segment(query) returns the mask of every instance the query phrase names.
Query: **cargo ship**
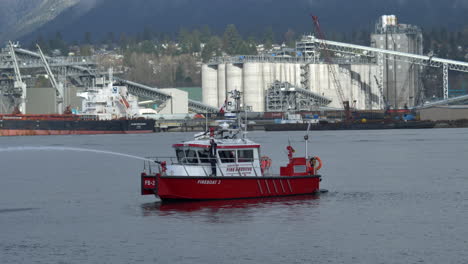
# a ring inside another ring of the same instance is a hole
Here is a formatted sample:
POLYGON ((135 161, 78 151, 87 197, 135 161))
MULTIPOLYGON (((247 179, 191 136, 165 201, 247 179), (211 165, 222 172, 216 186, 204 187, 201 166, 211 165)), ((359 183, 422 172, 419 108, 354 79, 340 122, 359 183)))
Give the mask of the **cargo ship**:
POLYGON ((409 110, 395 110, 391 112, 388 111, 380 117, 367 119, 363 113, 355 112, 344 113, 345 117, 344 120, 336 121, 338 120, 316 119, 318 118, 306 120, 302 118, 300 114, 285 113, 283 118, 277 122, 268 124, 264 124, 265 131, 298 131, 305 130, 309 127, 310 130, 366 130, 389 129, 409 129, 432 128, 436 127, 436 122, 425 120, 417 120, 409 110))
POLYGON ((0 136, 12 136, 35 135, 59 135, 82 134, 119 134, 142 133, 150 133, 154 131, 155 120, 147 119, 129 119, 107 120, 99 120, 92 117, 87 117, 79 115, 68 114, 36 115, 9 114, 7 115, 0 115, 0 136))
POLYGON ((139 116, 138 98, 128 93, 127 86, 116 86, 110 77, 108 81, 104 78, 97 78, 93 86, 78 94, 83 100, 81 112, 75 113, 68 106, 63 112, 63 114, 22 114, 17 109, 11 114, 0 114, 0 136, 46 135, 94 134, 118 134, 141 133, 150 133, 154 131, 155 123, 155 119, 148 119, 139 116))
MULTIPOLYGON (((437 122, 429 121, 397 121, 387 122, 381 121, 383 122, 350 123, 345 122, 327 123, 323 122, 313 123, 310 126, 310 130, 367 130, 390 129, 415 129, 430 128, 434 128, 437 122)), ((298 131, 307 129, 309 123, 285 123, 283 124, 265 124, 264 127, 265 131, 298 131)))

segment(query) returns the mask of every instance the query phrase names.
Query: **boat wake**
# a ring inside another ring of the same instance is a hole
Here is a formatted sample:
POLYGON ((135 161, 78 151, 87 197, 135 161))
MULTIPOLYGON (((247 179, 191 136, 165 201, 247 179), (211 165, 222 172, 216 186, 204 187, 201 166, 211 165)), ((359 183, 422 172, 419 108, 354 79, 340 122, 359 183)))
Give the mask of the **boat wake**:
POLYGON ((0 209, 0 214, 3 213, 19 212, 24 211, 36 210, 39 208, 13 208, 9 209, 0 209))
POLYGON ((0 148, 0 152, 5 152, 28 151, 68 151, 89 152, 98 153, 112 155, 125 157, 142 160, 147 161, 153 161, 153 160, 146 158, 138 156, 122 153, 110 151, 91 149, 71 147, 48 146, 20 146, 16 147, 12 147, 0 148))

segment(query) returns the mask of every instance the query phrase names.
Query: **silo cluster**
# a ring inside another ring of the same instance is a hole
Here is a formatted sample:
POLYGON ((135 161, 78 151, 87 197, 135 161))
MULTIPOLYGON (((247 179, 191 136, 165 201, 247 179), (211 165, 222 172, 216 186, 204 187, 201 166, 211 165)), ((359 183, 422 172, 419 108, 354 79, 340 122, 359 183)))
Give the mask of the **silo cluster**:
POLYGON ((228 98, 228 92, 234 90, 238 90, 242 92, 244 105, 252 107, 252 111, 263 112, 265 107, 265 90, 276 80, 288 82, 292 84, 300 86, 301 82, 301 73, 300 64, 296 63, 280 63, 258 62, 246 62, 244 63, 235 63, 205 64, 202 67, 202 80, 203 102, 209 105, 217 107, 221 107, 228 98))
MULTIPOLYGON (((381 92, 379 89, 374 76, 378 75, 378 66, 373 64, 354 64, 340 65, 334 64, 330 66, 333 67, 336 74, 337 81, 339 82, 343 92, 344 100, 349 101, 352 107, 358 109, 383 109, 383 103, 381 100, 381 92)), ((329 106, 338 108, 342 107, 335 83, 328 67, 326 64, 309 64, 309 84, 308 89, 318 94, 333 100, 329 106)))
MULTIPOLYGON (((228 98, 228 92, 235 89, 241 91, 244 104, 251 107, 253 112, 265 112, 265 92, 274 81, 288 82, 294 86, 309 90, 332 100, 330 107, 341 108, 341 104, 331 75, 328 66, 320 63, 307 65, 303 62, 292 61, 281 61, 280 57, 277 62, 270 60, 266 62, 259 56, 258 61, 253 60, 237 63, 204 64, 202 68, 202 80, 203 102, 214 107, 221 107, 228 98), (301 83, 307 78, 306 87, 301 83), (308 76, 302 76, 305 72, 308 76)), ((341 85, 345 99, 350 101, 357 109, 379 109, 383 106, 379 100, 381 96, 374 77, 377 73, 377 66, 372 64, 358 64, 338 65, 334 64, 336 76, 341 85)))

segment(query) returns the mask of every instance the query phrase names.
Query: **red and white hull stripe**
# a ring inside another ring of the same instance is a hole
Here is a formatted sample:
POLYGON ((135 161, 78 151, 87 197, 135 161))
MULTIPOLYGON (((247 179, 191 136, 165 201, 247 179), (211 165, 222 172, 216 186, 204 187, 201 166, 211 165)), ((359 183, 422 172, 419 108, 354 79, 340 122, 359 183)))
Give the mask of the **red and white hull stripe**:
POLYGON ((192 200, 225 199, 250 198, 282 196, 286 196, 317 193, 319 190, 320 175, 314 175, 312 176, 287 176, 265 177, 204 177, 150 176, 142 176, 142 186, 143 190, 149 190, 153 188, 153 193, 157 195, 163 200, 179 199, 192 200))

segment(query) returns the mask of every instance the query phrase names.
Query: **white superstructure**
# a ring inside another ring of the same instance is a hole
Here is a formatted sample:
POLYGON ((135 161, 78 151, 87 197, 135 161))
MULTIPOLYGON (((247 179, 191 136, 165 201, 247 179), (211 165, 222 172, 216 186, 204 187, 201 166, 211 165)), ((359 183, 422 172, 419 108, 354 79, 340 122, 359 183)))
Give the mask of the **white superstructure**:
POLYGON ((82 104, 82 108, 79 114, 81 115, 88 116, 102 120, 107 120, 123 118, 134 118, 138 117, 139 113, 138 101, 136 96, 129 94, 128 90, 126 86, 116 86, 112 80, 112 73, 107 81, 105 77, 96 78, 95 85, 86 89, 86 91, 76 94, 83 99, 82 104))

